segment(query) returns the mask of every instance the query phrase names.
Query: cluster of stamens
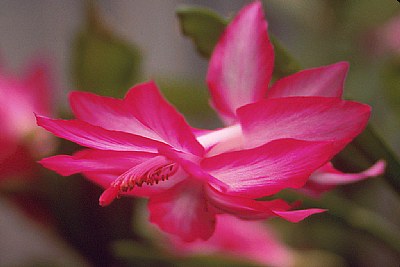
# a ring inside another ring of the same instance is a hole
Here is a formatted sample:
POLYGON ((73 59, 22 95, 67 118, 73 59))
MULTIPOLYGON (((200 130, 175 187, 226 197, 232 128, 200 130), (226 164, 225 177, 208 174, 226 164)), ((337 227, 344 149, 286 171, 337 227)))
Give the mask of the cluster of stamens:
POLYGON ((126 192, 130 191, 136 187, 141 187, 144 183, 148 185, 152 185, 157 184, 161 181, 167 180, 179 170, 179 164, 169 161, 167 161, 164 157, 158 156, 141 163, 133 167, 122 174, 106 189, 100 197, 99 202, 101 206, 106 206, 110 204, 115 198, 119 198, 120 194, 126 192))
POLYGON ((140 175, 131 175, 121 176, 120 179, 115 180, 112 184, 113 187, 119 187, 120 192, 125 192, 130 191, 136 186, 140 187, 144 184, 151 185, 157 184, 161 181, 168 180, 170 176, 174 175, 178 169, 178 165, 175 163, 171 163, 166 165, 148 170, 144 174, 140 175))

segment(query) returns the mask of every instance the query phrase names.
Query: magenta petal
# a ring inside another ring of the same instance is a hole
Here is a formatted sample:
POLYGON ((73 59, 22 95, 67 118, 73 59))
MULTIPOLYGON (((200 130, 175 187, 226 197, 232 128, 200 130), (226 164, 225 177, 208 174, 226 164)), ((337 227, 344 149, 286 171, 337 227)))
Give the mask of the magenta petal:
POLYGON ((144 125, 156 133, 164 141, 177 149, 194 154, 199 156, 203 155, 204 151, 203 147, 198 143, 189 126, 182 115, 180 114, 163 98, 154 82, 148 82, 137 85, 130 90, 127 94, 124 101, 126 108, 144 125))
POLYGON ((341 172, 333 167, 331 163, 327 163, 312 174, 306 184, 303 188, 299 189, 299 191, 316 198, 321 196, 325 192, 329 191, 333 189, 338 185, 348 184, 360 181, 369 178, 378 176, 383 174, 385 169, 385 161, 381 160, 374 164, 374 165, 362 172, 356 173, 345 173, 341 172))
POLYGON ((91 125, 85 122, 76 120, 56 120, 37 115, 37 124, 57 136, 87 147, 103 150, 128 151, 134 151, 157 152, 157 147, 161 145, 161 143, 147 138, 123 132, 112 131, 96 126, 91 125))
POLYGON ((342 96, 345 79, 350 65, 346 62, 340 62, 327 66, 304 70, 279 80, 275 82, 268 92, 268 97, 273 98, 295 96, 313 96, 336 97, 340 98, 342 96))
POLYGON ((326 164, 315 172, 310 176, 310 182, 317 183, 323 185, 340 185, 352 183, 371 177, 379 176, 383 174, 385 169, 385 161, 381 160, 374 164, 374 165, 362 172, 356 173, 345 173, 341 172, 333 167, 331 163, 326 164))
POLYGON ((282 138, 291 138, 314 141, 339 141, 343 146, 348 143, 364 129, 368 121, 370 114, 370 106, 354 102, 341 100, 337 98, 313 97, 287 97, 289 98, 266 99, 253 104, 248 105, 239 109, 238 114, 241 124, 247 147, 253 147, 258 146, 270 141, 282 138))
POLYGON ((257 1, 242 9, 234 19, 228 26, 217 44, 211 57, 207 77, 207 81, 212 98, 212 103, 214 107, 220 114, 224 118, 228 121, 234 121, 236 118, 236 109, 241 106, 257 101, 263 98, 266 94, 272 73, 274 61, 274 52, 267 33, 267 23, 264 18, 261 3, 257 1))
POLYGON ((171 234, 179 236, 183 240, 188 242, 198 239, 206 240, 211 236, 214 231, 215 221, 215 214, 208 206, 208 204, 204 196, 202 185, 197 183, 183 182, 173 188, 158 195, 151 197, 148 205, 150 213, 150 221, 156 224, 164 231, 171 234))
POLYGON ((111 151, 97 150, 88 149, 86 150, 82 150, 72 156, 64 155, 59 155, 43 159, 39 162, 45 167, 55 171, 62 175, 66 176, 81 172, 98 172, 102 171, 109 172, 122 173, 140 163, 151 158, 156 154, 141 152, 111 151))
POLYGON ((137 120, 124 106, 124 100, 109 97, 105 97, 86 92, 72 92, 69 97, 72 110, 75 115, 78 119, 103 128, 109 130, 121 131, 143 136, 151 139, 161 141, 160 137, 150 129, 137 120))
POLYGON ((286 220, 291 222, 296 223, 303 220, 309 216, 314 214, 321 213, 326 211, 328 210, 322 209, 313 208, 311 209, 300 210, 284 211, 273 211, 276 215, 286 220))
POLYGON ((281 199, 277 199, 269 201, 258 201, 248 198, 226 194, 219 191, 211 187, 206 188, 207 197, 210 203, 215 207, 217 211, 234 215, 240 218, 250 220, 256 220, 265 219, 276 216, 275 211, 285 211, 291 209, 290 205, 281 199))
POLYGON ((256 198, 273 194, 285 188, 298 188, 304 185, 311 173, 327 162, 334 156, 337 151, 334 144, 327 142, 312 142, 289 139, 279 139, 271 142, 257 148, 220 154, 203 160, 202 165, 203 169, 229 186, 226 193, 252 198, 256 198))

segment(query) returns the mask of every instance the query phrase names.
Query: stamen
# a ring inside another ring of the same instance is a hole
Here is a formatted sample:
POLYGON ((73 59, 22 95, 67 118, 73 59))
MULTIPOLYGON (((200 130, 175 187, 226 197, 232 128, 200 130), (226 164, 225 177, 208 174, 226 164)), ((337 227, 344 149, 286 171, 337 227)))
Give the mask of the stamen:
POLYGON ((148 185, 152 185, 157 184, 161 181, 167 180, 178 171, 178 166, 175 162, 167 161, 163 156, 158 156, 133 167, 121 175, 113 182, 112 182, 110 187, 104 191, 100 198, 100 206, 106 206, 108 205, 123 192, 127 192, 133 190, 135 186, 141 187, 144 183, 148 185))
POLYGON ((100 195, 99 202, 100 206, 104 207, 107 206, 112 203, 113 200, 118 197, 119 193, 119 189, 115 187, 109 187, 109 188, 105 190, 101 196, 100 195))

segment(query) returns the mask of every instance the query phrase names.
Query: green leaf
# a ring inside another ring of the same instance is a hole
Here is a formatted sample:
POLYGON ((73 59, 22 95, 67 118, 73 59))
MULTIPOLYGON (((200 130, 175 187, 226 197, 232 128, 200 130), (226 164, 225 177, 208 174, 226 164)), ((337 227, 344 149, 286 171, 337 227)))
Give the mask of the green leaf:
POLYGON ((225 28, 227 24, 227 20, 220 16, 212 10, 204 8, 192 7, 179 7, 176 12, 179 20, 182 33, 186 36, 192 39, 196 48, 201 55, 206 58, 210 57, 215 46, 218 40, 225 28))
POLYGON ((98 13, 93 3, 88 5, 88 21, 86 27, 77 34, 73 43, 72 60, 72 77, 77 89, 87 91, 91 91, 99 94, 115 96, 118 97, 123 96, 127 89, 137 82, 139 77, 140 65, 141 57, 138 48, 116 36, 103 25, 98 13))
POLYGON ((274 47, 275 59, 273 76, 275 80, 279 79, 297 72, 301 69, 300 65, 296 59, 290 54, 287 51, 273 34, 269 34, 272 43, 274 47))
POLYGON ((390 106, 396 113, 396 115, 400 115, 400 56, 395 56, 386 62, 382 72, 383 88, 384 95, 387 102, 390 106))

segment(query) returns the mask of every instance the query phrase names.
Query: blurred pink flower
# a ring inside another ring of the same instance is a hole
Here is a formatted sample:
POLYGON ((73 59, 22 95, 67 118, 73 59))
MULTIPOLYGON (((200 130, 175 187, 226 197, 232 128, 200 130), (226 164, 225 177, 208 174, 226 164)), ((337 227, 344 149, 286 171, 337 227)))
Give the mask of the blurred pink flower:
MULTIPOLYGON (((27 69, 27 74, 21 78, 6 74, 3 69, 0 73, 0 123, 2 127, 0 142, 2 149, 0 153, 0 180, 24 174, 31 173, 36 164, 35 160, 40 157, 44 156, 52 147, 52 141, 53 137, 45 131, 37 127, 34 120, 34 112, 50 115, 52 110, 52 105, 51 92, 48 69, 47 65, 42 60, 33 62, 27 69)), ((29 175, 23 176, 27 178, 33 177, 29 175)))
POLYGON ((363 130, 369 118, 370 108, 364 104, 340 100, 342 85, 332 68, 341 73, 344 63, 330 68, 319 75, 321 70, 308 71, 287 78, 291 87, 275 84, 276 88, 270 89, 270 97, 263 100, 271 77, 273 64, 273 50, 267 36, 267 26, 262 13, 260 2, 255 2, 242 9, 226 30, 216 48, 210 63, 208 78, 214 106, 230 126, 216 131, 199 131, 197 138, 182 116, 164 99, 153 82, 144 83, 131 88, 123 100, 75 91, 70 96, 70 103, 77 120, 56 120, 41 116, 36 116, 39 125, 56 135, 89 148, 78 152, 74 156, 60 155, 41 160, 43 165, 65 176, 80 172, 106 189, 100 198, 100 204, 105 206, 121 195, 149 197, 150 220, 164 231, 178 236, 185 241, 210 238, 215 228, 215 218, 217 214, 226 213, 245 219, 257 220, 277 216, 293 222, 297 222, 314 213, 322 212, 322 209, 290 210, 294 207, 279 199, 259 202, 255 199, 274 194, 285 188, 302 188, 312 173, 325 164, 348 143, 363 130), (307 77, 313 84, 307 84, 303 77, 307 77))
MULTIPOLYGON (((210 154, 217 154, 222 151, 256 147, 274 139, 285 138, 291 138, 312 141, 332 141, 336 143, 339 151, 364 129, 370 113, 369 107, 355 102, 341 100, 345 80, 349 65, 345 61, 327 66, 304 70, 279 80, 270 85, 274 62, 274 52, 267 33, 267 24, 264 18, 260 1, 256 1, 243 9, 229 25, 216 46, 211 58, 207 77, 211 98, 212 105, 228 126, 214 133, 198 134, 199 141, 206 147, 210 147, 210 154)), ((344 174, 334 169, 330 163, 320 169, 311 176, 306 186, 308 192, 317 195, 332 188, 336 185, 354 182, 383 173, 385 165, 383 161, 379 161, 369 169, 357 174, 344 174)))
POLYGON ((380 46, 379 48, 384 51, 388 51, 393 53, 400 54, 400 16, 398 13, 398 15, 394 17, 387 22, 383 26, 376 30, 376 34, 377 42, 378 40, 380 46))
POLYGON ((204 255, 221 255, 254 262, 263 266, 276 267, 285 267, 294 266, 295 257, 294 252, 277 238, 271 228, 264 224, 258 221, 245 221, 229 215, 218 215, 214 233, 211 238, 205 241, 200 240, 190 243, 185 242, 173 236, 169 236, 167 247, 168 250, 179 256, 204 255))

